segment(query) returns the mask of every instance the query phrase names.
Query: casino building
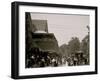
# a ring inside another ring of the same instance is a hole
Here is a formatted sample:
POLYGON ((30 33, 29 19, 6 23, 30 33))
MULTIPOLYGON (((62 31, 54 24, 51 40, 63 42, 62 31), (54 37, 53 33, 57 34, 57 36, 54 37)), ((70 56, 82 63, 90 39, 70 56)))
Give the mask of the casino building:
MULTIPOLYGON (((57 40, 53 33, 49 33, 48 29, 47 20, 32 20, 31 17, 30 13, 26 12, 26 22, 25 20, 26 25, 25 23, 26 29, 26 34, 25 32, 26 39, 25 37, 26 41, 25 43, 26 47, 26 66, 25 66, 26 68, 33 65, 36 63, 38 63, 36 64, 40 63, 39 61, 35 62, 33 62, 34 64, 33 63, 32 65, 32 61, 30 65, 27 61, 27 60, 31 59, 32 55, 40 60, 40 59, 44 58, 46 61, 48 57, 51 59, 55 58, 58 62, 59 61, 61 56, 59 55, 61 55, 59 49, 61 48, 59 48, 57 40)), ((32 66, 35 67, 39 67, 38 65, 36 66, 32 66)))

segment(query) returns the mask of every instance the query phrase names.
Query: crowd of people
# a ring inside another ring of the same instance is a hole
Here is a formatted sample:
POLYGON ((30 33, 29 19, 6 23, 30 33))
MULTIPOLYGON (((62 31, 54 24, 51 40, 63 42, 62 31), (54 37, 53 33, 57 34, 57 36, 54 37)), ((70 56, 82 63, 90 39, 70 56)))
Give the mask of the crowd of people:
POLYGON ((63 58, 65 59, 65 62, 63 64, 67 65, 66 64, 69 66, 75 66, 84 65, 88 65, 89 63, 89 59, 88 58, 83 56, 83 54, 79 53, 81 54, 75 54, 71 56, 63 58))
POLYGON ((59 56, 55 53, 53 51, 53 53, 42 51, 41 51, 38 49, 32 49, 34 50, 30 50, 32 51, 26 55, 26 68, 40 67, 45 67, 52 66, 56 67, 60 65, 61 65, 61 61, 60 56, 59 56))
POLYGON ((73 66, 84 65, 88 64, 88 59, 84 57, 82 53, 78 54, 74 54, 74 55, 68 57, 64 56, 60 56, 58 55, 54 52, 51 53, 49 52, 44 51, 46 52, 42 51, 38 50, 40 49, 32 49, 26 56, 26 68, 30 68, 43 67, 50 67, 65 66, 73 66))

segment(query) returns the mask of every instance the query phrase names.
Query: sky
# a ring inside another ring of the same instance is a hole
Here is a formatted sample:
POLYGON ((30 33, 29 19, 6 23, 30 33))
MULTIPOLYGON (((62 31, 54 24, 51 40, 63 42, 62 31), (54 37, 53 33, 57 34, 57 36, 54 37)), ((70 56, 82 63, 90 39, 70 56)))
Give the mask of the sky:
POLYGON ((81 43, 82 39, 88 34, 87 24, 89 27, 89 15, 85 15, 71 14, 57 14, 43 13, 31 13, 31 17, 34 21, 35 19, 38 20, 47 20, 48 26, 48 32, 50 33, 54 33, 55 36, 58 42, 59 47, 60 46, 64 44, 68 44, 68 43, 71 39, 73 37, 78 37, 81 43))

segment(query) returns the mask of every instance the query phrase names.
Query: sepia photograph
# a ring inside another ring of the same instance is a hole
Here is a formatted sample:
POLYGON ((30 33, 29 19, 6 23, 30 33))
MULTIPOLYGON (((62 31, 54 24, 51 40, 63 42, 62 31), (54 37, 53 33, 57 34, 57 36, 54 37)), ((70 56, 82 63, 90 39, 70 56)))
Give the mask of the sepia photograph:
POLYGON ((97 74, 97 7, 91 6, 70 5, 56 4, 41 3, 23 2, 13 2, 12 5, 12 48, 11 63, 12 67, 11 72, 11 77, 15 79, 36 78, 46 77, 67 76, 80 75, 97 74))
POLYGON ((25 15, 25 43, 26 47, 25 49, 26 53, 25 56, 25 68, 31 68, 48 67, 59 67, 79 66, 83 66, 88 65, 90 64, 90 60, 89 43, 90 43, 89 41, 90 33, 89 35, 90 29, 89 31, 90 27, 89 24, 90 20, 90 16, 89 15, 73 14, 59 14, 53 13, 55 14, 47 13, 42 13, 26 12, 25 15))

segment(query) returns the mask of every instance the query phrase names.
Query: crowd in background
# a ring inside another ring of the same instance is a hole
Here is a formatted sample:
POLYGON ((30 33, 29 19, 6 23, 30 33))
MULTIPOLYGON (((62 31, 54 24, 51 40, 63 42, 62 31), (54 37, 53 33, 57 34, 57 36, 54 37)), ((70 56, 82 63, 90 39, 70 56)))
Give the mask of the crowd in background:
POLYGON ((67 56, 60 56, 53 52, 52 53, 40 51, 39 49, 35 49, 31 50, 31 51, 28 55, 27 53, 26 60, 26 68, 30 68, 43 67, 50 67, 65 66, 74 66, 83 65, 87 65, 88 64, 88 60, 86 57, 85 58, 83 53, 76 53, 70 56, 65 57, 67 56))

